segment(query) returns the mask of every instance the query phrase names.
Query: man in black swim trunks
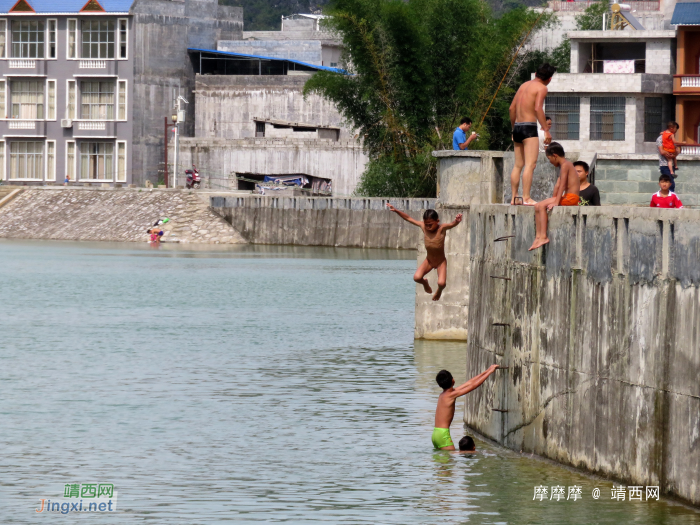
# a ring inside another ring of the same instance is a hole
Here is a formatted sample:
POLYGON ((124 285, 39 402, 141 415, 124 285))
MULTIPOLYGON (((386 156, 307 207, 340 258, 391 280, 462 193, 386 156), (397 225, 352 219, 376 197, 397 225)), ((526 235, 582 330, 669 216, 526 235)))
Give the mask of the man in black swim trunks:
POLYGON ((533 205, 537 203, 530 196, 533 174, 536 166, 539 147, 539 138, 537 126, 538 120, 545 133, 544 144, 548 145, 551 141, 551 136, 549 132, 551 121, 547 123, 544 111, 544 101, 548 91, 547 86, 550 82, 556 68, 545 62, 537 70, 535 79, 524 83, 517 92, 510 107, 510 116, 515 154, 515 163, 511 175, 512 205, 518 193, 521 171, 523 180, 523 203, 527 205, 533 205))

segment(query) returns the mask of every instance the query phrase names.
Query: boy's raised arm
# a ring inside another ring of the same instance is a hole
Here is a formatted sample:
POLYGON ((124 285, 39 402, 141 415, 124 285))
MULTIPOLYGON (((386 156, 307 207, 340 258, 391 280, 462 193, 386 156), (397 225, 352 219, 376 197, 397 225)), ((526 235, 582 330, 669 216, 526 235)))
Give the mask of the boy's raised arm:
POLYGON ((453 228, 457 225, 462 221, 463 216, 460 212, 460 214, 458 214, 453 222, 442 225, 443 230, 448 230, 453 228))
POLYGON ((386 205, 389 210, 396 213, 397 214, 403 219, 408 222, 417 226, 422 227, 423 223, 414 219, 407 214, 397 209, 390 204, 388 202, 386 205))
POLYGON ((485 371, 469 380, 455 389, 453 394, 455 397, 459 397, 468 393, 477 388, 492 374, 500 367, 494 364, 485 371))

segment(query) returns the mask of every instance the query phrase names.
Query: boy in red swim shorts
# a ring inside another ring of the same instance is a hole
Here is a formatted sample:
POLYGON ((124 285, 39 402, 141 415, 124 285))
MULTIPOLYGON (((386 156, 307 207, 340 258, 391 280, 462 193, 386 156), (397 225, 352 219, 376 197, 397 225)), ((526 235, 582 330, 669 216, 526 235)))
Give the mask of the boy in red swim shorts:
POLYGON ((548 217, 546 213, 555 206, 579 206, 579 191, 580 185, 578 175, 572 162, 566 159, 563 147, 558 142, 552 142, 546 149, 546 156, 552 165, 560 168, 560 174, 553 192, 553 197, 543 200, 535 205, 536 237, 532 245, 529 249, 530 251, 538 248, 549 242, 547 234, 548 217))
POLYGON ((677 160, 678 150, 679 149, 675 142, 674 137, 675 134, 678 130, 678 124, 672 121, 667 123, 667 130, 661 133, 662 141, 662 147, 665 152, 673 155, 667 157, 668 167, 671 176, 675 178, 675 170, 678 170, 677 160))

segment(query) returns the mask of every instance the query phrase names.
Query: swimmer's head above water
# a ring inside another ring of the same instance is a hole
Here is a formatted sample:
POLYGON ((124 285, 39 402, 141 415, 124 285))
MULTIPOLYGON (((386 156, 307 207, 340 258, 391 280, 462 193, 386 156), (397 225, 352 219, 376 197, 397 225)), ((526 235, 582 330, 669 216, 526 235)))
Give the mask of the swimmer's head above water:
POLYGON ((459 452, 476 452, 475 446, 475 442, 471 436, 464 436, 459 442, 459 452))

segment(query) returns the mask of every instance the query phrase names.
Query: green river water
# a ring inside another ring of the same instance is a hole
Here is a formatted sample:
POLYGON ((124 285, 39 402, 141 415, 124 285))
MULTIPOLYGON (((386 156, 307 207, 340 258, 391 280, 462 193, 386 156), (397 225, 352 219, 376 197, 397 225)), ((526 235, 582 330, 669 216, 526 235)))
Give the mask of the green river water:
MULTIPOLYGON (((430 440, 438 388, 433 378, 442 367, 451 370, 458 381, 464 381, 466 344, 413 341, 415 253, 279 247, 191 248, 165 245, 156 250, 145 245, 1 241, 0 246, 1 289, 0 318, 0 523, 69 522, 127 524, 293 523, 370 524, 700 524, 700 513, 671 501, 612 501, 612 483, 477 440, 478 454, 469 456, 433 451, 430 440), (119 498, 112 513, 37 513, 43 498, 64 501, 64 485, 113 484, 119 498), (581 487, 581 500, 533 500, 535 486, 581 487)), ((460 400, 451 433, 456 440, 463 435, 460 400)))

